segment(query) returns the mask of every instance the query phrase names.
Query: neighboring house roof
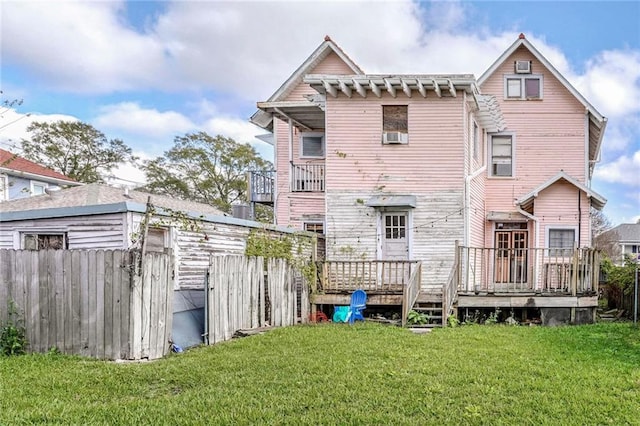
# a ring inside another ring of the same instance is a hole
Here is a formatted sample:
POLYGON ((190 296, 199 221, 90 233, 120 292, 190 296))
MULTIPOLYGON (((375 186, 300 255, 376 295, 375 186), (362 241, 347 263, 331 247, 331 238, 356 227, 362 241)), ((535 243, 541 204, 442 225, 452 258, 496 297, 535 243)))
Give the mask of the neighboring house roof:
POLYGON ((0 149, 0 172, 16 175, 23 176, 27 178, 39 180, 45 180, 53 182, 57 184, 72 185, 82 185, 73 179, 53 170, 21 157, 6 150, 0 149))
POLYGON ((605 232, 608 233, 616 233, 617 235, 616 241, 623 243, 640 243, 640 222, 635 224, 621 224, 605 232))
POLYGON ((563 75, 559 73, 553 65, 525 38, 524 34, 520 34, 518 39, 482 74, 478 80, 478 84, 482 85, 519 47, 523 46, 533 54, 535 58, 543 64, 552 74, 585 108, 589 115, 589 145, 590 175, 593 171, 594 162, 598 159, 603 136, 607 121, 606 117, 603 116, 569 83, 563 75))
MULTIPOLYGON (((310 72, 332 52, 338 55, 343 62, 356 74, 363 74, 363 72, 357 64, 334 42, 333 42, 329 36, 325 36, 324 41, 315 50, 294 72, 265 103, 272 103, 282 101, 302 82, 304 76, 310 72)), ((250 117, 250 122, 271 131, 273 127, 273 114, 259 109, 250 117)), ((304 104, 305 101, 300 101, 304 104)))
POLYGON ((63 189, 47 194, 0 203, 0 223, 24 220, 44 219, 130 212, 145 213, 147 200, 150 195, 152 204, 156 209, 156 214, 167 215, 174 211, 182 213, 191 218, 203 221, 244 226, 250 228, 275 230, 286 233, 301 232, 290 228, 230 217, 218 209, 210 205, 163 196, 117 188, 100 184, 88 184, 83 186, 63 189))
POLYGON ((89 184, 81 186, 63 189, 46 194, 4 202, 0 206, 0 221, 8 220, 8 212, 19 212, 26 213, 38 210, 63 209, 56 214, 63 215, 75 216, 74 212, 80 207, 92 207, 99 211, 99 206, 113 205, 120 203, 138 204, 145 207, 149 196, 151 197, 151 203, 156 207, 191 213, 204 214, 225 215, 225 213, 210 205, 190 201, 180 200, 176 198, 123 189, 101 184, 89 184))
POLYGON ((568 175, 563 171, 560 172, 516 201, 516 203, 526 210, 531 207, 534 199, 538 196, 540 192, 561 180, 564 180, 585 193, 591 199, 591 203, 594 208, 601 210, 605 205, 607 200, 599 194, 568 175))

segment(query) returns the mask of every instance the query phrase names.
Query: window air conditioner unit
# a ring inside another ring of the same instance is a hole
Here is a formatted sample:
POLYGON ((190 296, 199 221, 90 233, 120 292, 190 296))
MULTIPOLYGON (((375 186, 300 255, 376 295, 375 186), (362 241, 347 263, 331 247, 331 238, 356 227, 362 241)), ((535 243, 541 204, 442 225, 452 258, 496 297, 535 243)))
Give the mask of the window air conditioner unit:
POLYGON ((515 64, 515 72, 518 73, 526 74, 531 73, 531 61, 516 61, 515 64))
POLYGON ((383 144, 408 144, 408 134, 400 132, 383 132, 383 144))

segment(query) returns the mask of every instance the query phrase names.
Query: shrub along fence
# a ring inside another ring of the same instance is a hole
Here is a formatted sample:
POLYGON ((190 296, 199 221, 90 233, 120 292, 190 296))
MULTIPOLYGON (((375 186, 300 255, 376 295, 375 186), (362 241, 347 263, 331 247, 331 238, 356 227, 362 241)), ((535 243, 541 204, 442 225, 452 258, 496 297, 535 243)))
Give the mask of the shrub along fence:
POLYGON ((265 259, 261 257, 231 256, 215 256, 211 258, 206 289, 205 328, 205 343, 212 344, 231 339, 238 330, 258 329, 267 325, 276 327, 293 325, 299 320, 307 323, 309 314, 309 288, 302 278, 300 273, 284 259, 265 259))
POLYGON ((45 352, 53 348, 65 353, 105 359, 156 359, 168 353, 172 319, 172 256, 161 253, 146 253, 142 259, 139 251, 131 250, 4 250, 0 251, 0 324, 7 324, 9 312, 14 306, 25 327, 29 352, 45 352))

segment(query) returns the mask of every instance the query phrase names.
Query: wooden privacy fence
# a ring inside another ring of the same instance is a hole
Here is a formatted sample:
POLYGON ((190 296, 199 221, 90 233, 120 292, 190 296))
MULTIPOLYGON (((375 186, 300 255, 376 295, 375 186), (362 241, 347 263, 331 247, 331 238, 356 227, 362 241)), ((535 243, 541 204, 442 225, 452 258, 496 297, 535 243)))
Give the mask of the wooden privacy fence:
POLYGON ((147 253, 141 263, 139 252, 122 250, 4 250, 0 251, 0 324, 8 320, 10 306, 14 305, 25 328, 29 352, 45 352, 54 347, 64 353, 107 359, 123 359, 160 358, 169 351, 169 338, 171 330, 172 306, 171 255, 159 253, 147 253))
POLYGON ((261 257, 231 256, 212 256, 210 262, 209 277, 206 289, 205 340, 209 345, 231 339, 238 330, 256 329, 268 325, 276 327, 294 325, 299 318, 301 322, 307 322, 309 313, 309 293, 308 286, 297 271, 284 259, 265 259, 261 257))

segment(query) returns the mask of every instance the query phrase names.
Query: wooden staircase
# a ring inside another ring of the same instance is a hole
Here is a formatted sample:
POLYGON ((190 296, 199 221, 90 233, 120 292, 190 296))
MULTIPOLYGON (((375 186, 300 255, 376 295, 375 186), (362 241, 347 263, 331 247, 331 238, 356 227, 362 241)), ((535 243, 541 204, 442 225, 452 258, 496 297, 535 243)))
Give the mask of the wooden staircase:
POLYGON ((410 325, 411 328, 430 328, 443 327, 443 309, 442 302, 443 300, 442 291, 437 292, 435 291, 427 292, 421 291, 412 309, 417 312, 424 313, 427 317, 427 323, 420 325, 410 325))

